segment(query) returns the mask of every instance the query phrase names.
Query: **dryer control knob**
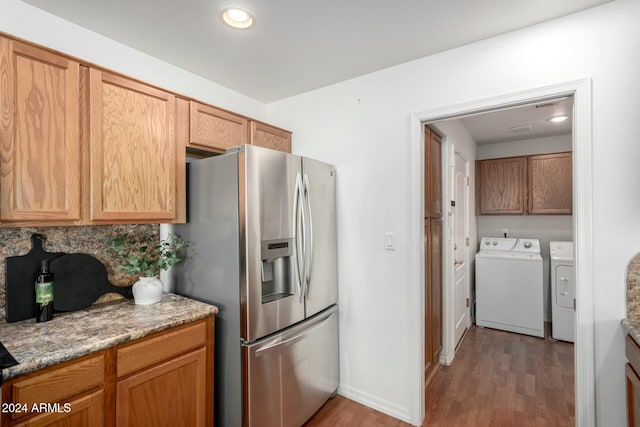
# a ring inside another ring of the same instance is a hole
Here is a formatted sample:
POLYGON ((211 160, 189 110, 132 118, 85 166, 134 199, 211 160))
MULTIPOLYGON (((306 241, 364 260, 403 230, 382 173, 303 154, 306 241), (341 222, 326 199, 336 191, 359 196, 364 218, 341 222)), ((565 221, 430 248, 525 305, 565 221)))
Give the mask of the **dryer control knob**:
POLYGON ((528 249, 532 247, 532 243, 528 241, 524 243, 524 247, 528 249))
POLYGON ((494 246, 498 244, 498 242, 497 241, 493 241, 492 243, 494 246))

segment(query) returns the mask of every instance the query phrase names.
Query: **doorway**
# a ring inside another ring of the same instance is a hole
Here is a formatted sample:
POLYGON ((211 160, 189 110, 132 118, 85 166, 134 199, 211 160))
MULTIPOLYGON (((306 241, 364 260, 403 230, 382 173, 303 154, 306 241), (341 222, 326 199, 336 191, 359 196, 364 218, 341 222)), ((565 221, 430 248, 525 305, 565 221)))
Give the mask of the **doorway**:
MULTIPOLYGON (((575 104, 573 119, 574 134, 572 143, 573 159, 574 204, 573 231, 575 246, 576 292, 579 296, 576 307, 575 378, 576 421, 578 425, 595 426, 594 375, 594 356, 592 279, 591 268, 593 258, 590 228, 592 215, 592 186, 591 173, 592 169, 591 146, 591 91, 590 80, 586 79, 499 97, 458 105, 446 106, 433 110, 413 114, 411 120, 413 128, 410 155, 417 160, 412 162, 410 188, 415 198, 413 228, 417 231, 413 234, 418 237, 422 228, 422 190, 419 178, 422 174, 421 153, 421 136, 417 131, 426 122, 434 122, 474 114, 567 96, 574 96, 575 104)), ((420 380, 415 383, 416 396, 421 396, 417 402, 421 419, 424 419, 424 396, 421 389, 425 379, 420 375, 420 380)), ((423 350, 416 344, 416 353, 421 355, 420 360, 415 369, 422 371, 424 358, 423 350)), ((416 272, 417 282, 422 284, 424 264, 419 261, 420 269, 416 272)), ((425 312, 421 304, 413 308, 414 317, 425 312)), ((416 239, 414 243, 418 254, 422 258, 421 242, 416 239)), ((415 289, 417 296, 416 301, 420 302, 423 296, 421 286, 415 289)), ((425 331, 420 331, 421 344, 425 331)))

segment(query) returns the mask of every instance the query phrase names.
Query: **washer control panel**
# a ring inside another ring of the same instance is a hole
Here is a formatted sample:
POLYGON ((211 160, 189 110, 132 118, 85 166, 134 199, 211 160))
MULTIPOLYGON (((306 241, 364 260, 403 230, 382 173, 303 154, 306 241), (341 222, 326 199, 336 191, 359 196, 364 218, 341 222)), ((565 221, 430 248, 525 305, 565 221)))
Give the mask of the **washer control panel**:
POLYGON ((508 238, 486 237, 482 237, 480 245, 480 251, 511 251, 515 250, 517 242, 517 238, 508 238))
POLYGON ((538 239, 522 238, 518 239, 517 250, 519 252, 540 253, 540 244, 538 239))

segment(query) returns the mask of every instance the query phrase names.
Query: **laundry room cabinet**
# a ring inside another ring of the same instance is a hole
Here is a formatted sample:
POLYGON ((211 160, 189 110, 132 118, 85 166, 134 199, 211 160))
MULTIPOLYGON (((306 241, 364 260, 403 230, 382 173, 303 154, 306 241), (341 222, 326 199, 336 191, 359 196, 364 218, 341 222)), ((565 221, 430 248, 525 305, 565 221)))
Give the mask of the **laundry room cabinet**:
POLYGON ((480 160, 476 161, 476 215, 559 215, 572 213, 572 152, 567 152, 547 154, 480 160))
POLYGON ((526 210, 526 185, 527 157, 511 157, 478 161, 476 166, 477 182, 476 196, 477 198, 476 205, 479 215, 513 214, 524 214, 526 210))
POLYGON ((528 210, 528 214, 572 214, 572 156, 570 152, 550 154, 533 156, 528 156, 528 178, 527 182, 528 210))

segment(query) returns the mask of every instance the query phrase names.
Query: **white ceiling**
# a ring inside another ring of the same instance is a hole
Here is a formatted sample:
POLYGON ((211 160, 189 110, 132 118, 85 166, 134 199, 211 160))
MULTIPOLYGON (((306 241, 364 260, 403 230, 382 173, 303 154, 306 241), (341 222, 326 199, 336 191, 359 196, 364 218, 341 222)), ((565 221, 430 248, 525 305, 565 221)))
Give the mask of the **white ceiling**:
POLYGON ((569 97, 562 99, 558 99, 470 116, 461 119, 462 123, 477 143, 482 144, 514 141, 561 135, 570 134, 572 130, 573 98, 569 97), (566 114, 570 119, 560 123, 552 123, 547 119, 566 114))
POLYGON ((341 81, 595 6, 610 0, 376 0, 363 1, 327 0, 318 1, 284 0, 23 0, 28 3, 115 40, 178 66, 262 102, 271 102, 341 81), (237 30, 225 27, 219 18, 219 10, 228 5, 243 6, 256 15, 256 26, 249 30, 237 30))

